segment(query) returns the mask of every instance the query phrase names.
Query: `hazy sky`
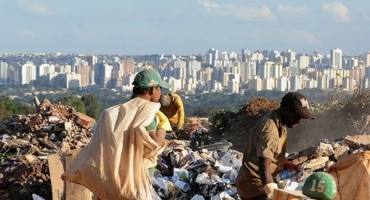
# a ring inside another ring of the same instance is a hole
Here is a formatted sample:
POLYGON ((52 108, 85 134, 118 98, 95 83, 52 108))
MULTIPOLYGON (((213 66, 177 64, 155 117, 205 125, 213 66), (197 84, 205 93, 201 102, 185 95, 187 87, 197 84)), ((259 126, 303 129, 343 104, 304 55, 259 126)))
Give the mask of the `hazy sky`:
POLYGON ((343 55, 357 55, 370 50, 370 0, 337 1, 279 0, 222 0, 207 1, 185 0, 48 0, 0 0, 0 53, 29 53, 44 52, 114 54, 126 55, 141 54, 185 54, 204 53, 212 47, 222 51, 233 51, 239 53, 243 47, 253 50, 282 50, 291 49, 299 53, 310 53, 316 50, 324 54, 328 54, 330 49, 338 47, 343 49, 343 55))

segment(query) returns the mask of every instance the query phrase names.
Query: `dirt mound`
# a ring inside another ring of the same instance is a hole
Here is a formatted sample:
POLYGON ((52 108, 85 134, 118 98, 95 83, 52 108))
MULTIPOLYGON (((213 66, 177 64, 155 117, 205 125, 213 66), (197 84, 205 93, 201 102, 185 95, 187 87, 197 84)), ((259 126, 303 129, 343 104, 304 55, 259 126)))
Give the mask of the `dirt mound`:
MULTIPOLYGON (((366 89, 357 89, 352 96, 347 92, 329 93, 327 102, 323 103, 315 103, 310 106, 311 111, 315 114, 315 120, 303 120, 296 128, 288 130, 288 152, 298 151, 318 143, 322 139, 334 140, 349 135, 361 135, 370 133, 370 102, 370 90, 366 89)), ((279 107, 279 102, 270 100, 263 98, 253 98, 236 113, 224 111, 217 113, 211 121, 215 126, 213 127, 218 138, 224 138, 233 143, 232 149, 240 151, 244 149, 245 138, 248 133, 259 120, 262 115, 268 111, 279 107)))
POLYGON ((51 185, 49 173, 47 160, 36 160, 30 163, 19 163, 14 166, 8 166, 2 173, 3 178, 0 179, 0 199, 3 200, 32 200, 32 194, 36 194, 46 199, 52 199, 51 189, 51 185))
POLYGON ((248 133, 256 124, 259 120, 262 115, 268 111, 275 109, 279 107, 279 102, 274 100, 269 100, 265 98, 251 98, 247 104, 241 106, 238 112, 234 113, 230 111, 220 110, 222 111, 217 112, 215 116, 211 119, 212 126, 212 131, 214 134, 214 140, 226 139, 234 145, 230 148, 240 151, 244 150, 245 137, 248 133))
POLYGON ((355 91, 353 95, 349 96, 347 92, 342 92, 331 96, 326 104, 316 104, 311 106, 312 110, 315 114, 315 120, 303 120, 296 128, 289 130, 288 152, 298 151, 319 142, 323 139, 334 140, 338 138, 344 137, 347 135, 362 135, 370 133, 370 90, 366 89, 360 89, 355 91))

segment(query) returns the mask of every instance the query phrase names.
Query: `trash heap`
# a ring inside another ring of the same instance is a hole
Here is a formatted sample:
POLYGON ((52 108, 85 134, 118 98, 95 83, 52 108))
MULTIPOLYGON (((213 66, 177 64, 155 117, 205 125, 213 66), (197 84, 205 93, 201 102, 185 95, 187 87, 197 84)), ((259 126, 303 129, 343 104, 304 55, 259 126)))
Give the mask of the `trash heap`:
POLYGON ((51 104, 48 99, 44 99, 42 103, 35 96, 35 105, 38 113, 34 115, 13 115, 11 119, 6 122, 0 122, 0 199, 32 199, 32 195, 39 195, 46 199, 51 199, 51 184, 47 156, 53 154, 61 154, 68 153, 71 149, 82 148, 89 143, 92 135, 93 126, 96 122, 96 120, 76 111, 72 107, 59 103, 51 104))
POLYGON ((331 166, 335 163, 340 161, 352 154, 363 152, 370 149, 370 135, 352 135, 337 139, 333 142, 329 142, 329 140, 323 139, 318 145, 312 146, 298 152, 288 155, 286 158, 294 164, 298 165, 303 171, 299 176, 299 180, 295 180, 288 176, 285 180, 282 181, 280 186, 285 189, 297 190, 301 190, 303 185, 306 178, 314 172, 324 172, 331 166), (293 188, 293 186, 289 184, 293 182, 296 181, 296 183, 293 188))
POLYGON ((52 199, 52 187, 49 174, 48 161, 45 159, 38 159, 32 155, 28 155, 20 157, 14 159, 10 159, 4 163, 1 164, 0 183, 0 200, 13 200, 18 199, 23 200, 32 199, 32 195, 38 195, 46 199, 52 199))
POLYGON ((229 149, 232 144, 224 140, 213 144, 201 147, 199 151, 193 151, 189 146, 191 142, 183 140, 171 140, 168 144, 167 148, 163 151, 158 160, 158 165, 155 173, 152 179, 152 183, 158 195, 162 199, 176 199, 174 198, 199 200, 204 199, 238 199, 238 197, 235 185, 238 172, 242 164, 242 153, 229 149))
POLYGON ((92 135, 92 130, 96 120, 74 110, 74 108, 60 103, 51 104, 49 100, 45 98, 41 104, 36 96, 35 99, 35 105, 38 113, 34 115, 30 115, 26 116, 22 115, 13 115, 9 121, 5 122, 0 122, 0 153, 8 152, 14 150, 21 155, 28 155, 45 156, 57 153, 68 153, 71 149, 82 148, 88 144, 92 135))
POLYGON ((302 168, 312 171, 324 171, 336 162, 341 160, 347 157, 351 154, 362 152, 366 150, 370 150, 370 135, 354 135, 350 136, 347 136, 343 138, 340 138, 331 143, 327 140, 323 139, 318 145, 309 147, 297 153, 290 154, 287 158, 289 160, 294 164, 298 165, 302 168))

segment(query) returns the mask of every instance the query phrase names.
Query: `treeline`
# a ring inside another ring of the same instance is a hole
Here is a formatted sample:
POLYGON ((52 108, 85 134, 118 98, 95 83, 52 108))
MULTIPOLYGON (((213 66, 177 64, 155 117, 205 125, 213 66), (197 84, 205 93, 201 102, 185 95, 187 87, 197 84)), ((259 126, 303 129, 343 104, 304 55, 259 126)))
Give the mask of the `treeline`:
MULTIPOLYGON (((258 91, 249 90, 242 94, 235 94, 213 93, 204 94, 200 93, 191 94, 187 93, 177 92, 182 98, 185 109, 185 113, 187 117, 193 116, 204 117, 212 117, 216 110, 226 110, 234 112, 238 111, 240 106, 246 104, 248 100, 254 97, 263 97, 270 100, 279 99, 286 93, 274 90, 258 91)), ((70 89, 59 93, 39 94, 37 95, 40 100, 47 98, 53 103, 60 102, 73 107, 78 111, 86 114, 94 118, 98 119, 100 112, 109 107, 126 102, 132 94, 129 92, 124 93, 106 89, 70 89)), ((9 114, 2 114, 5 118, 12 114, 23 114, 32 113, 35 109, 33 105, 33 95, 26 96, 22 96, 18 96, 15 100, 11 102, 18 106, 4 110, 9 114)), ((327 98, 327 93, 318 89, 307 89, 299 91, 308 97, 311 102, 318 101, 325 102, 327 98)), ((16 95, 11 88, 4 89, 3 92, 4 96, 11 95, 16 95)), ((29 92, 28 88, 22 88, 24 93, 29 92)))
POLYGON ((24 103, 15 102, 11 100, 7 97, 5 96, 1 96, 0 99, 0 121, 2 121, 8 119, 14 114, 19 114, 23 115, 32 114, 36 113, 36 108, 33 106, 28 105, 24 103))
MULTIPOLYGON (((75 95, 71 95, 71 96, 59 98, 61 99, 57 100, 66 105, 74 107, 77 111, 85 114, 96 119, 98 119, 100 112, 101 108, 100 104, 93 95, 86 95, 79 98, 75 95)), ((23 115, 34 114, 36 113, 36 109, 34 105, 23 103, 17 102, 10 100, 7 96, 2 96, 0 99, 0 121, 7 120, 13 115, 23 115)))

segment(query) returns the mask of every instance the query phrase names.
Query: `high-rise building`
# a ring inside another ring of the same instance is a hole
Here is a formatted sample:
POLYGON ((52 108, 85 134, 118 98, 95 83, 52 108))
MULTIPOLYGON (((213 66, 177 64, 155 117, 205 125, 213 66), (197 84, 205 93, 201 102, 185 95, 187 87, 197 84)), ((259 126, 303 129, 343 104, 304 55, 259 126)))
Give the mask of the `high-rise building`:
POLYGON ((253 79, 249 80, 248 85, 248 89, 251 90, 261 91, 263 88, 263 84, 262 79, 257 76, 256 75, 253 79))
POLYGON ((277 79, 277 87, 276 87, 278 91, 283 91, 281 92, 289 91, 290 89, 290 82, 288 78, 284 76, 283 76, 277 79))
POLYGON ((64 77, 65 77, 66 88, 80 88, 81 86, 81 74, 71 73, 66 73, 64 77))
POLYGON ((278 78, 282 76, 283 74, 283 67, 282 63, 274 63, 271 67, 271 77, 276 78, 278 78))
POLYGON ((298 68, 301 69, 307 68, 309 65, 309 57, 305 55, 301 55, 303 56, 299 56, 298 59, 298 68))
POLYGON ((250 79, 252 79, 256 74, 256 60, 248 60, 242 64, 240 70, 241 82, 245 83, 246 82, 250 79))
POLYGON ((295 60, 290 62, 289 61, 288 67, 289 65, 291 75, 293 76, 298 75, 300 75, 300 71, 301 71, 298 65, 298 64, 297 60, 295 60))
POLYGON ((317 84, 317 88, 324 90, 328 89, 329 87, 329 81, 330 79, 328 75, 325 75, 318 77, 317 84))
POLYGON ((245 48, 246 49, 242 49, 241 51, 242 55, 242 62, 241 60, 242 63, 246 61, 250 56, 251 52, 250 50, 245 48))
POLYGON ((280 52, 276 50, 272 50, 274 51, 270 51, 268 55, 269 61, 275 62, 278 57, 280 56, 280 52))
POLYGON ((231 79, 228 83, 228 91, 231 93, 239 93, 240 91, 240 82, 234 79, 232 81, 231 79))
POLYGON ((290 90, 293 91, 300 90, 301 88, 301 78, 299 76, 295 75, 293 76, 291 76, 290 79, 290 90))
POLYGON ((122 68, 121 68, 123 72, 124 75, 129 74, 134 72, 134 70, 135 64, 133 59, 123 59, 122 61, 121 59, 121 64, 122 68))
POLYGON ((212 80, 212 74, 213 68, 209 67, 208 67, 204 69, 203 78, 203 79, 206 83, 207 85, 208 81, 212 80))
POLYGON ((332 67, 336 67, 340 69, 342 69, 342 49, 337 48, 330 50, 330 55, 331 63, 332 67))
POLYGON ((84 65, 86 66, 77 66, 76 69, 77 74, 80 74, 81 76, 81 87, 86 87, 90 85, 90 66, 84 65))
POLYGON ((38 72, 37 77, 46 76, 55 72, 55 67, 54 65, 46 64, 41 64, 38 68, 38 72))
POLYGON ((186 73, 187 78, 189 78, 193 77, 193 78, 195 82, 199 80, 199 77, 197 77, 197 72, 201 70, 201 63, 199 61, 193 60, 190 60, 186 61, 186 69, 187 75, 186 73))
MULTIPOLYGON (((269 78, 273 76, 273 75, 272 71, 275 65, 275 63, 270 61, 267 61, 259 64, 260 68, 260 73, 259 75, 261 79, 269 78)), ((282 74, 282 71, 281 72, 282 74)))
POLYGON ((4 84, 8 83, 8 64, 5 62, 0 61, 0 84, 4 84))
POLYGON ((27 62, 27 63, 21 66, 20 69, 20 77, 19 84, 23 85, 25 84, 29 84, 33 81, 36 80, 36 67, 33 63, 29 62, 27 62))
POLYGON ((218 60, 218 50, 215 49, 215 48, 211 48, 213 49, 208 50, 206 56, 206 62, 211 65, 214 66, 215 66, 215 60, 218 60))
POLYGON ((108 81, 109 83, 112 77, 113 67, 114 66, 107 64, 103 63, 100 63, 96 64, 98 71, 95 76, 95 80, 97 84, 103 87, 107 87, 108 85, 108 81))
POLYGON ((296 53, 292 51, 289 49, 287 51, 287 62, 289 63, 290 62, 294 62, 292 61, 296 60, 296 53))
POLYGON ((370 65, 370 52, 366 52, 368 53, 365 53, 365 67, 369 67, 370 65))
POLYGON ((98 62, 98 60, 96 56, 91 54, 87 56, 87 61, 89 66, 94 70, 96 70, 95 67, 95 66, 98 62))

